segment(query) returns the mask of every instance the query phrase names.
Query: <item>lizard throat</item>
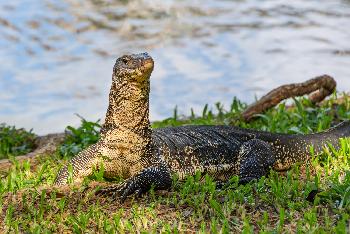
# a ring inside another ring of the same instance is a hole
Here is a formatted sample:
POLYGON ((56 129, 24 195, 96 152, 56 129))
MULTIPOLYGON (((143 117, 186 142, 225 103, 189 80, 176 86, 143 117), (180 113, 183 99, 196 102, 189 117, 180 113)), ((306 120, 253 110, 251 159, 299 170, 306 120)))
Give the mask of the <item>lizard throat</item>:
POLYGON ((109 104, 105 119, 105 122, 102 127, 101 134, 101 138, 107 145, 122 145, 132 151, 137 148, 138 152, 146 151, 147 148, 151 139, 151 131, 149 117, 149 92, 150 86, 149 79, 147 79, 141 83, 123 82, 113 82, 109 96, 109 104))

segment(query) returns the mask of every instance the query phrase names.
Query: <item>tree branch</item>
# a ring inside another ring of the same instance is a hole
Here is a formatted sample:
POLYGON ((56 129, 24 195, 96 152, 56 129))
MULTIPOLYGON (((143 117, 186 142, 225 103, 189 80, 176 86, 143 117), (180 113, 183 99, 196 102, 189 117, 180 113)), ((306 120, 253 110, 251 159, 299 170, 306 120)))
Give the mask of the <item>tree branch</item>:
POLYGON ((277 105, 283 100, 291 97, 302 96, 308 93, 311 102, 315 103, 320 102, 334 91, 336 87, 336 82, 331 76, 327 75, 323 75, 306 81, 302 83, 298 83, 283 85, 271 91, 264 96, 259 100, 248 107, 242 114, 243 119, 247 122, 254 118, 255 115, 262 113, 266 110, 277 105))

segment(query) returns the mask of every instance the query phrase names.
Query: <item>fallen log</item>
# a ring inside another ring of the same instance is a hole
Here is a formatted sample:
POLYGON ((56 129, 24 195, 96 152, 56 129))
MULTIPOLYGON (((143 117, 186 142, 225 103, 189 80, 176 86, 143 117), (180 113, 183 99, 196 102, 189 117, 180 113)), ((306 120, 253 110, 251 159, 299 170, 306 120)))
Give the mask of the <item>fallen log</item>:
MULTIPOLYGON (((21 162, 27 160, 32 160, 36 157, 41 155, 50 154, 55 152, 59 144, 63 142, 65 137, 65 133, 58 133, 54 134, 50 134, 43 136, 38 136, 35 140, 35 145, 37 146, 34 151, 31 152, 24 155, 18 156, 15 157, 16 161, 21 162)), ((13 162, 9 159, 4 159, 0 160, 0 171, 2 171, 6 170, 12 166, 13 162)))
POLYGON ((275 106, 285 99, 293 97, 301 96, 309 94, 309 98, 313 103, 317 103, 323 100, 329 95, 335 91, 336 85, 336 81, 331 76, 327 75, 322 75, 306 81, 301 83, 298 83, 283 85, 271 91, 265 95, 256 102, 248 106, 246 110, 242 114, 243 120, 248 122, 254 118, 258 114, 262 113, 267 110, 275 106))

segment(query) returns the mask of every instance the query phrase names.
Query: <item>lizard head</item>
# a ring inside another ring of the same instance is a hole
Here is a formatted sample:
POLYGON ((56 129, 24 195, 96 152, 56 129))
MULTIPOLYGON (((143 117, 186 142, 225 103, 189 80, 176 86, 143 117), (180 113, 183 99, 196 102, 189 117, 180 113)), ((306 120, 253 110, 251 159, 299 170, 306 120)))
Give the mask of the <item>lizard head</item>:
POLYGON ((116 60, 113 71, 113 80, 118 82, 119 81, 134 82, 138 83, 149 79, 150 75, 153 70, 154 64, 153 59, 146 53, 141 53, 139 54, 123 55, 116 60))

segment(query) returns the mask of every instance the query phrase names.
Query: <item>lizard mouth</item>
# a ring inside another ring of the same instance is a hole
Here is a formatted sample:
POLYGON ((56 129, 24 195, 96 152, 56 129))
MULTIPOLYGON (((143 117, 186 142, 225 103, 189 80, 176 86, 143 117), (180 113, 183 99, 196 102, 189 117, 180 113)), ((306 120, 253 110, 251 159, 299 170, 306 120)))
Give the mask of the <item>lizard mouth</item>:
POLYGON ((153 59, 151 58, 148 59, 143 61, 143 64, 142 64, 145 69, 152 69, 154 65, 153 59))
POLYGON ((143 53, 139 55, 142 56, 142 66, 144 71, 152 71, 154 66, 154 62, 151 56, 150 57, 147 53, 143 53))

